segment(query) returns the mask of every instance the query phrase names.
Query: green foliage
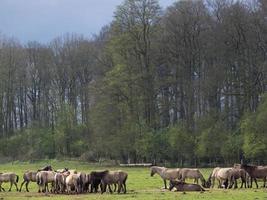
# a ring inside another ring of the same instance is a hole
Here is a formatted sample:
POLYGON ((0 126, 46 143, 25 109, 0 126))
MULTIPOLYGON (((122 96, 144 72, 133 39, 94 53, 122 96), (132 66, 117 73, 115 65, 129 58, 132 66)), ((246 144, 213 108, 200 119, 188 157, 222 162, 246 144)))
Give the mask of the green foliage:
MULTIPOLYGON (((179 161, 181 165, 182 164, 187 160, 187 161, 192 160, 192 157, 194 157, 194 153, 195 149, 193 148, 195 147, 194 142, 194 138, 192 132, 191 132, 185 128, 187 127, 183 124, 179 124, 175 126, 169 128, 168 131, 167 136, 168 134, 168 141, 171 148, 171 157, 173 160, 174 161, 179 161)), ((186 163, 189 165, 190 165, 190 163, 186 163)))
POLYGON ((245 116, 241 123, 241 130, 244 136, 244 139, 243 150, 246 158, 254 160, 266 160, 267 152, 267 125, 266 121, 267 117, 267 98, 266 94, 263 98, 261 105, 260 105, 255 113, 250 113, 245 116))

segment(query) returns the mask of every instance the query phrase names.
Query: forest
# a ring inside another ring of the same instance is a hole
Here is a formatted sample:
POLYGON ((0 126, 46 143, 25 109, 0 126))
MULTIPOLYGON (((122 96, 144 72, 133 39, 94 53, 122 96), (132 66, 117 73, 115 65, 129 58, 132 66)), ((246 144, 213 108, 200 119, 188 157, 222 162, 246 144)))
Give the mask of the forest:
POLYGON ((211 166, 215 164, 231 164, 242 160, 259 164, 267 162, 267 70, 267 0, 198 0, 178 1, 164 9, 159 6, 158 0, 125 0, 116 9, 111 23, 104 26, 98 34, 90 37, 73 33, 66 33, 45 44, 33 41, 23 44, 15 38, 0 34, 0 160, 22 160, 76 158, 87 161, 97 162, 108 160, 123 163, 149 162, 180 166, 211 166))

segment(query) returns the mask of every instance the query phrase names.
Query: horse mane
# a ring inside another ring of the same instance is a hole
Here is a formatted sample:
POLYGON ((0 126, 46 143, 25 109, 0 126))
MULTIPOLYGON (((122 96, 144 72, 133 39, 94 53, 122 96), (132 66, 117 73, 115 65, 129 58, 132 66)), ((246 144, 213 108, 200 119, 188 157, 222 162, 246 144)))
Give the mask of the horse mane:
POLYGON ((246 168, 254 169, 258 167, 256 165, 248 164, 241 164, 241 167, 246 168))

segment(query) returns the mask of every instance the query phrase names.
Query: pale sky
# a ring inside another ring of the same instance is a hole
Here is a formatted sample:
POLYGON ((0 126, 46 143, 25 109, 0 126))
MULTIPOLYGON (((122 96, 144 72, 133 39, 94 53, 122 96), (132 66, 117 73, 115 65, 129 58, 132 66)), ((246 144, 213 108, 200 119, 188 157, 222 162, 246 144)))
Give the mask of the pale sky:
MULTIPOLYGON (((113 15, 117 5, 121 4, 124 0, 0 0, 0 33, 9 37, 14 37, 25 43, 28 41, 37 41, 43 43, 47 43, 56 37, 68 32, 69 33, 75 33, 82 34, 87 37, 89 37, 99 32, 101 28, 112 21, 113 15)), ((175 0, 159 0, 161 6, 165 8, 175 2, 175 0)))

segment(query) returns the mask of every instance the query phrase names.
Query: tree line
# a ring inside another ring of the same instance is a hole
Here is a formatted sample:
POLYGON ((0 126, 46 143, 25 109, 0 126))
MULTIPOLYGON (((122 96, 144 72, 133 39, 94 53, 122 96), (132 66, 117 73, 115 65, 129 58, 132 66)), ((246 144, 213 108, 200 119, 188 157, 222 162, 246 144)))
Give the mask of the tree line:
POLYGON ((215 163, 226 163, 238 162, 242 159, 259 163, 266 162, 267 118, 267 100, 264 94, 267 89, 267 5, 265 0, 253 0, 241 1, 223 0, 177 1, 165 9, 160 7, 158 0, 126 0, 116 8, 112 22, 101 29, 100 33, 89 38, 76 34, 66 34, 57 38, 46 44, 31 41, 24 45, 15 39, 0 34, 0 156, 15 159, 28 159, 70 157, 79 157, 84 160, 95 161, 102 159, 114 160, 122 162, 147 162, 186 165, 205 165, 215 163))

